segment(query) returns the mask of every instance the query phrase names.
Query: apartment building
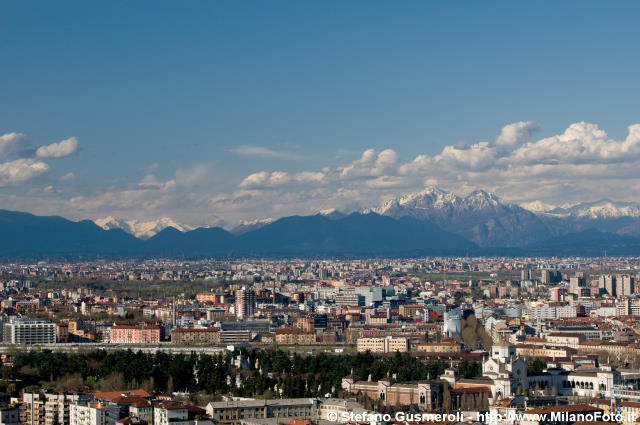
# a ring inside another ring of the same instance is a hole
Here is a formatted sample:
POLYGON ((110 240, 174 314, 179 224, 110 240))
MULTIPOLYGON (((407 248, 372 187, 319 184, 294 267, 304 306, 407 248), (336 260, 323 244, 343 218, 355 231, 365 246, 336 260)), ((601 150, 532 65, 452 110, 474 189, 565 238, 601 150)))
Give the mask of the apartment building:
POLYGON ((212 421, 205 419, 199 419, 205 416, 206 411, 194 405, 189 405, 173 402, 167 402, 155 406, 153 410, 153 425, 213 425, 212 421))
POLYGON ((250 289, 244 288, 236 292, 236 315, 238 319, 245 319, 251 317, 255 313, 256 305, 256 293, 250 289))
POLYGON ((57 332, 56 325, 51 322, 43 320, 15 317, 10 317, 8 321, 3 324, 3 340, 5 343, 30 345, 37 344, 51 344, 56 343, 56 336, 57 332))
POLYGON ((316 334, 313 332, 305 332, 299 329, 276 329, 276 343, 283 345, 305 345, 314 344, 316 341, 316 334))
POLYGON ((364 352, 369 351, 372 353, 382 353, 405 352, 409 351, 409 339, 401 337, 397 338, 390 336, 379 338, 357 338, 357 352, 364 352))
POLYGON ((559 303, 551 303, 546 305, 529 306, 525 311, 530 320, 551 320, 567 318, 573 318, 577 317, 577 310, 576 306, 567 305, 563 305, 559 303))
POLYGON ((207 345, 218 344, 220 341, 220 333, 219 329, 208 328, 196 329, 188 329, 180 328, 178 329, 174 329, 171 333, 171 343, 179 345, 207 345))
POLYGON ((107 422, 106 417, 107 409, 107 405, 99 402, 90 402, 80 403, 75 403, 69 405, 69 425, 105 425, 107 422))
POLYGON ((211 402, 206 405, 206 413, 215 421, 222 425, 238 425, 241 421, 249 419, 283 418, 302 419, 315 419, 317 403, 315 399, 307 398, 299 398, 295 399, 252 400, 242 400, 211 402))
POLYGON ((170 403, 164 403, 154 408, 153 419, 153 425, 189 425, 188 410, 185 405, 170 403))
POLYGON ((163 339, 164 330, 163 326, 155 325, 129 326, 130 325, 117 325, 111 327, 109 338, 110 343, 118 344, 157 343, 163 339))
POLYGON ((111 399, 108 404, 107 419, 107 423, 110 425, 121 419, 129 417, 134 417, 151 424, 153 420, 153 407, 150 401, 140 396, 132 395, 121 395, 111 399))
POLYGON ((62 425, 70 425, 70 405, 80 403, 93 401, 93 396, 89 394, 46 393, 36 393, 24 392, 22 398, 24 414, 24 425, 53 425, 56 421, 62 425))

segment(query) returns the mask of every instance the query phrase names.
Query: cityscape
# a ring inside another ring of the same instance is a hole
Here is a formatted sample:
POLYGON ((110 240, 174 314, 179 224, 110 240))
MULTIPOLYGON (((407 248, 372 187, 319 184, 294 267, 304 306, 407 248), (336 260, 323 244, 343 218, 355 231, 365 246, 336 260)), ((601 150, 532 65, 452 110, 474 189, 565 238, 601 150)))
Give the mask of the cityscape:
POLYGON ((89 1, 1 0, 0 13, 0 425, 640 425, 640 154, 639 1, 474 1, 292 0, 89 1))
POLYGON ((253 424, 354 422, 349 415, 433 412, 459 412, 461 421, 474 421, 473 412, 485 414, 491 423, 511 425, 524 413, 549 414, 568 408, 575 414, 626 414, 622 423, 634 423, 640 404, 640 353, 638 317, 640 313, 640 257, 558 258, 497 258, 439 257, 429 258, 330 260, 290 259, 178 261, 174 260, 8 263, 2 266, 2 382, 7 405, 2 411, 5 423, 92 425, 143 423, 172 424, 222 423, 230 425, 253 424))

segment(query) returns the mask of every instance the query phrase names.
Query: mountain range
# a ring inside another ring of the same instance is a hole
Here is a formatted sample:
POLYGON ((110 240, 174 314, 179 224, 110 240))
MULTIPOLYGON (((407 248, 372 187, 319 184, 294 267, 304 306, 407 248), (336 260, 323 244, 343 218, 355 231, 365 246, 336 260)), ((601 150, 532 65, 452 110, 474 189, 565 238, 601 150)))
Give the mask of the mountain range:
POLYGON ((481 190, 462 196, 434 187, 389 200, 377 207, 350 214, 332 210, 309 216, 294 216, 245 222, 230 231, 217 227, 195 229, 166 217, 142 222, 109 217, 92 222, 88 220, 75 222, 59 217, 46 217, 0 209, 0 255, 7 257, 94 256, 253 256, 346 256, 457 255, 601 255, 605 250, 612 255, 634 255, 640 251, 640 205, 605 200, 571 205, 556 206, 536 201, 520 205, 504 201, 495 195, 481 190))

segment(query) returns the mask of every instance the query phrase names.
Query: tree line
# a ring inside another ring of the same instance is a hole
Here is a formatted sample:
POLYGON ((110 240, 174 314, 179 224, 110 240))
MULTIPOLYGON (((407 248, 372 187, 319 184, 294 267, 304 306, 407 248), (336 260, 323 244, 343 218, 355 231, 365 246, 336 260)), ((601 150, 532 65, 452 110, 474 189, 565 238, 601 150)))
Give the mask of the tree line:
MULTIPOLYGON (((94 390, 109 391, 142 388, 152 393, 178 392, 207 394, 213 398, 227 394, 236 396, 269 398, 278 397, 319 397, 327 395, 338 396, 341 390, 341 378, 354 373, 362 380, 370 379, 376 381, 386 377, 394 377, 399 381, 434 379, 443 373, 448 364, 440 361, 422 362, 408 353, 399 353, 385 357, 374 356, 370 353, 301 355, 296 353, 291 354, 281 350, 259 350, 214 354, 190 354, 158 352, 153 354, 130 350, 109 351, 103 350, 70 353, 43 350, 12 353, 0 370, 0 390, 16 395, 25 390, 47 389, 53 391, 89 391, 94 390)), ((464 363, 465 375, 475 375, 475 365, 464 363)))

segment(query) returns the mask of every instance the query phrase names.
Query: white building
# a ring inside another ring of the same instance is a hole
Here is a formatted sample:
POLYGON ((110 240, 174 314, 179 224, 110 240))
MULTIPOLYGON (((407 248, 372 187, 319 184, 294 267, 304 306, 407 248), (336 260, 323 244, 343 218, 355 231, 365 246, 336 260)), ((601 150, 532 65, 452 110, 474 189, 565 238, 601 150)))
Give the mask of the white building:
POLYGON ((74 403, 69 406, 69 425, 106 425, 106 420, 107 406, 97 402, 95 403, 74 403))
POLYGON ((3 342, 13 344, 24 344, 28 345, 37 344, 51 344, 56 343, 56 325, 49 321, 34 319, 15 317, 10 317, 8 322, 5 322, 3 326, 3 342))
POLYGON ((154 408, 153 419, 153 425, 194 425, 189 421, 188 414, 188 410, 186 406, 180 404, 166 403, 167 404, 162 404, 154 408))

